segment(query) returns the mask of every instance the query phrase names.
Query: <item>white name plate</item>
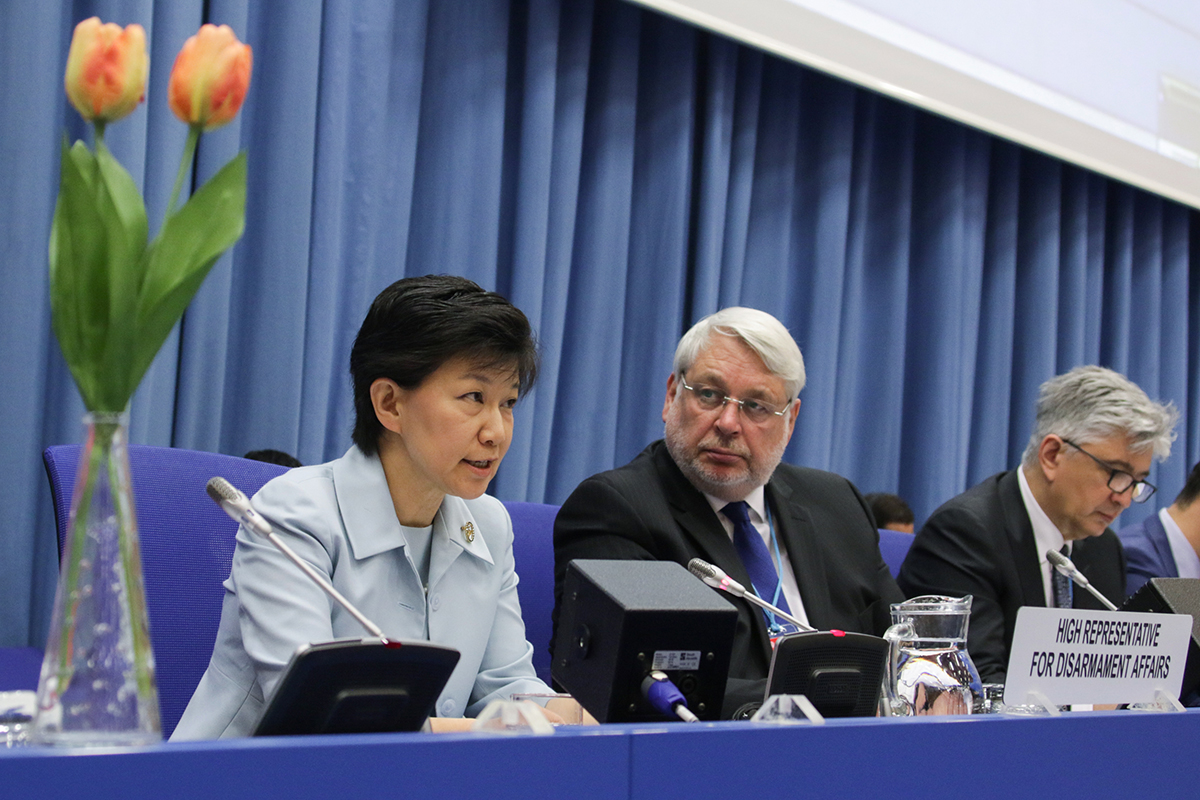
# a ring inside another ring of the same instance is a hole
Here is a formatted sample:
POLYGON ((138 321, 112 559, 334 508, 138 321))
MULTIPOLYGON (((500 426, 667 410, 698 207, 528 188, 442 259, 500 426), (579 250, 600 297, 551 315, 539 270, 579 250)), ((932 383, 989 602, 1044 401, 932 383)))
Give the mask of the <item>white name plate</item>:
POLYGON ((1157 689, 1179 698, 1193 622, 1191 615, 1100 611, 1031 607, 1019 609, 1010 654, 1003 703, 1011 705, 1031 704, 1031 692, 1040 692, 1054 705, 1154 702, 1157 689))

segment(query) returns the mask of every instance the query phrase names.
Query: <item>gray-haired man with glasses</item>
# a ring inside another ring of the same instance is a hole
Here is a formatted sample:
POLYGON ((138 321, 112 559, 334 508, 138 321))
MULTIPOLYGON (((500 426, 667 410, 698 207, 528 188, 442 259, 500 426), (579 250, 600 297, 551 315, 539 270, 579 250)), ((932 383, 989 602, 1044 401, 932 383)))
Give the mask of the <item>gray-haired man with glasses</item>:
POLYGON ((1146 502, 1156 490, 1147 480, 1153 457, 1168 457, 1178 415, 1173 406, 1154 402, 1137 386, 1114 370, 1086 365, 1047 381, 1040 388, 1034 429, 1018 469, 993 476, 939 507, 920 530, 899 574, 899 585, 910 596, 933 594, 974 597, 967 646, 984 682, 1003 682, 1017 613, 1021 606, 1102 608, 1088 592, 1077 592, 1052 569, 1045 554, 1048 549, 1064 552, 1103 594, 1119 604, 1125 596, 1126 561, 1120 542, 1110 526, 1129 504, 1146 502))
MULTIPOLYGON (((750 308, 726 308, 698 322, 679 341, 663 404, 665 438, 650 445, 630 464, 586 479, 565 502, 555 523, 556 601, 570 560, 590 558, 667 560, 685 564, 697 557, 716 565, 772 604, 817 627, 881 634, 887 628, 890 603, 903 599, 878 549, 878 534, 864 499, 849 481, 832 473, 779 463, 793 431, 805 378, 802 354, 786 328, 771 315, 750 308)), ((723 714, 727 717, 762 702, 771 654, 770 636, 782 629, 782 621, 739 599, 739 612, 723 714)))

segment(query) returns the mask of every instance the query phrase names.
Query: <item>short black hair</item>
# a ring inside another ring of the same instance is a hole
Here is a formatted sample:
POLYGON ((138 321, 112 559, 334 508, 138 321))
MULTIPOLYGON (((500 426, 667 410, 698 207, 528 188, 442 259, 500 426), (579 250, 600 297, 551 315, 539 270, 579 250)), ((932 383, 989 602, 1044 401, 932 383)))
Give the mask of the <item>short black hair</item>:
POLYGON ((1181 509, 1189 506, 1200 494, 1200 462, 1196 462, 1187 478, 1184 486, 1174 501, 1181 509))
POLYGON ((285 452, 275 449, 261 449, 249 451, 242 458, 293 468, 303 466, 301 462, 293 456, 285 452))
POLYGON ((428 275, 398 280, 379 293, 363 321, 351 351, 350 368, 353 383, 356 420, 352 439, 365 454, 375 454, 383 428, 376 416, 370 393, 371 385, 380 378, 388 378, 404 389, 414 389, 449 360, 462 357, 485 369, 510 366, 517 372, 519 392, 523 397, 535 383, 538 367, 537 344, 526 316, 501 295, 485 290, 470 280, 458 276, 428 275))
POLYGON ((866 494, 864 498, 867 502, 875 519, 877 527, 882 528, 892 523, 909 524, 914 522, 914 515, 910 507, 902 498, 895 494, 879 492, 866 494))

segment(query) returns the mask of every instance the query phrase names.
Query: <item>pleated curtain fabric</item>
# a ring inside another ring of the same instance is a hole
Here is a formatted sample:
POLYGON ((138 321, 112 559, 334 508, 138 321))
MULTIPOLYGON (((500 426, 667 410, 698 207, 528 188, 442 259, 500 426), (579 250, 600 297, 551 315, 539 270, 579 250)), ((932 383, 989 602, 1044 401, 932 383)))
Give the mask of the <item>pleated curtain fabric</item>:
MULTIPOLYGON (((1108 364, 1184 412, 1175 456, 1150 476, 1168 502, 1200 454, 1200 341, 1198 212, 619 0, 512 0, 285 3, 215 0, 97 0, 80 4, 0 3, 0 165, 0 221, 5 289, 0 295, 2 458, 0 645, 43 644, 56 575, 53 522, 39 454, 46 444, 80 441, 81 406, 50 332, 45 259, 62 135, 80 139, 87 131, 62 94, 62 72, 72 28, 84 15, 146 26, 151 42, 150 102, 108 130, 105 141, 145 190, 153 229, 161 219, 186 131, 161 102, 175 52, 203 21, 230 24, 255 51, 253 86, 239 119, 202 140, 193 172, 201 181, 242 147, 250 153, 246 236, 217 264, 131 405, 131 441, 229 453, 276 447, 313 464, 345 452, 353 422, 348 350, 372 297, 406 274, 459 273, 508 296, 528 314, 543 344, 540 385, 517 406, 515 439, 491 491, 504 499, 560 502, 588 475, 626 462, 662 433, 661 407, 675 343, 685 328, 707 313, 735 303, 765 309, 785 322, 805 353, 809 379, 786 461, 843 473, 863 491, 897 491, 923 520, 939 503, 1020 459, 1040 382, 1079 363, 1108 364)), ((1126 513, 1125 523, 1155 512, 1157 502, 1126 513)))

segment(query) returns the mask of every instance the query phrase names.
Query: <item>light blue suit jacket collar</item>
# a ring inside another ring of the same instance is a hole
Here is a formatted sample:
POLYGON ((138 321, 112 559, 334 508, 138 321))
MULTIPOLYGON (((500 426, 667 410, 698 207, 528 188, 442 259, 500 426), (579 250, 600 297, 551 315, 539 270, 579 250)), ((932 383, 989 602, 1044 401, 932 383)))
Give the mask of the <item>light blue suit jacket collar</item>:
MULTIPOLYGON (((339 510, 354 557, 361 560, 407 544, 397 516, 379 455, 366 455, 356 446, 352 446, 345 456, 333 464, 334 486, 339 510)), ((433 587, 460 553, 465 552, 490 564, 495 564, 493 557, 464 501, 458 497, 446 496, 435 518, 429 580, 429 585, 433 587)))

